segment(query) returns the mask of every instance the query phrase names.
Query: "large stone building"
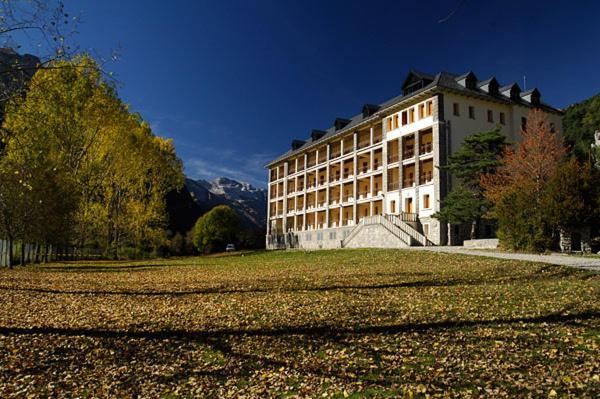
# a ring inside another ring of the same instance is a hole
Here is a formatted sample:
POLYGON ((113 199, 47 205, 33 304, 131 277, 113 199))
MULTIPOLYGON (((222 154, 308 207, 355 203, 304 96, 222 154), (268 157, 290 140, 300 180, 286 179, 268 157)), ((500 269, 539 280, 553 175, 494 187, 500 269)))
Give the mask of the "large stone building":
POLYGON ((538 89, 523 91, 514 83, 502 87, 495 78, 480 80, 471 72, 459 76, 443 72, 433 75, 409 72, 402 86, 402 94, 380 105, 364 104, 361 113, 349 119, 337 118, 328 130, 313 130, 308 140, 293 140, 290 150, 267 165, 269 171, 267 248, 276 248, 403 247, 411 245, 442 245, 453 242, 453 230, 432 217, 453 184, 448 173, 437 167, 445 164, 449 155, 458 149, 466 135, 498 128, 512 141, 519 140, 520 130, 532 108, 544 110, 557 130, 561 129, 561 111, 541 102, 538 89))

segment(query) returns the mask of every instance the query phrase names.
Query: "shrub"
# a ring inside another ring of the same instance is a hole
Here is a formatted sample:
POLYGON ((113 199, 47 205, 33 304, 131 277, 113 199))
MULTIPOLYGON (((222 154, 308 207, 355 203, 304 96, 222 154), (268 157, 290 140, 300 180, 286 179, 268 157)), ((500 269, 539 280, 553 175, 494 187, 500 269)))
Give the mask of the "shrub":
POLYGON ((197 220, 193 230, 193 242, 196 248, 202 253, 210 253, 224 250, 227 244, 236 241, 239 224, 239 218, 233 209, 225 205, 218 205, 197 220))

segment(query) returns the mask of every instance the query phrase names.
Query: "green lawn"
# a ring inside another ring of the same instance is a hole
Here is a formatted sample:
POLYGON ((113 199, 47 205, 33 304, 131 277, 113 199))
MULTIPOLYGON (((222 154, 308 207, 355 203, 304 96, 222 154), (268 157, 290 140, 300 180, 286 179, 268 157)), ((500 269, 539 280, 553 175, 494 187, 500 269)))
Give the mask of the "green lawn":
POLYGON ((251 253, 245 255, 128 262, 79 262, 0 270, 0 397, 215 397, 512 397, 599 397, 600 386, 600 275, 573 269, 523 262, 427 252, 387 250, 347 250, 343 251, 251 253))

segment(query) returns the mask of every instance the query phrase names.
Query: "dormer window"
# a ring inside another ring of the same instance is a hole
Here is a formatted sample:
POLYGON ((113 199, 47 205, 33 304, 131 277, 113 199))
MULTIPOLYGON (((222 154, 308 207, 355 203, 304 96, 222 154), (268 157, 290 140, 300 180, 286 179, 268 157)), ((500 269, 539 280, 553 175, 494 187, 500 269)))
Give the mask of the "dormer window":
POLYGON ((500 89, 500 91, 504 96, 509 98, 512 100, 516 101, 520 100, 520 96, 521 90, 519 86, 515 83, 513 83, 513 84, 505 86, 500 89))
POLYGON ((473 72, 469 72, 456 78, 456 82, 460 85, 468 89, 475 89, 476 87, 477 79, 473 72))
POLYGON ((351 121, 347 119, 341 118, 336 118, 334 125, 336 131, 341 129, 348 125, 351 121))
POLYGON ((541 98, 540 92, 536 89, 534 87, 534 89, 524 92, 520 94, 522 99, 528 102, 533 105, 539 105, 540 103, 540 96, 541 98))
POLYGON ((402 86, 403 94, 405 96, 415 92, 425 87, 431 83, 435 78, 431 75, 422 73, 414 71, 411 71, 408 75, 404 82, 402 86))
POLYGON ((487 93, 491 95, 498 95, 499 93, 499 85, 497 81, 494 77, 491 78, 483 82, 479 83, 479 88, 487 93))
POLYGON ((316 141, 323 137, 326 133, 325 131, 317 130, 312 130, 311 135, 311 137, 312 141, 316 141))
POLYGON ((377 112, 380 108, 378 105, 369 104, 365 104, 362 109, 362 112, 363 118, 366 118, 372 115, 377 112))

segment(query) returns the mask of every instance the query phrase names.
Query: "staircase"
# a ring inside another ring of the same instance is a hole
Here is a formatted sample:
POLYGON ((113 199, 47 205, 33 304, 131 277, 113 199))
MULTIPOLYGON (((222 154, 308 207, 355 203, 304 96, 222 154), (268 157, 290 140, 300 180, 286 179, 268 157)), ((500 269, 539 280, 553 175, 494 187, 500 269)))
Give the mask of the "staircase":
POLYGON ((412 226, 404 221, 396 215, 385 215, 385 218, 391 221, 395 225, 410 235, 412 239, 418 243, 417 246, 429 246, 434 244, 424 235, 412 226))
POLYGON ((407 246, 423 246, 432 245, 432 243, 422 234, 409 224, 396 215, 373 215, 375 216, 366 217, 362 219, 345 239, 341 241, 341 247, 344 248, 363 230, 365 226, 378 225, 385 229, 407 246))

